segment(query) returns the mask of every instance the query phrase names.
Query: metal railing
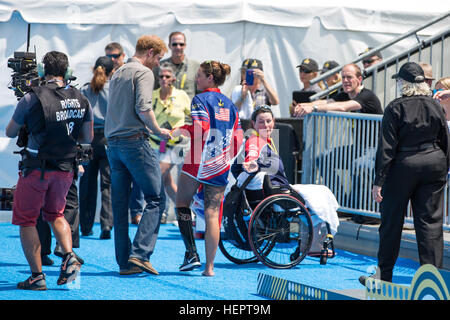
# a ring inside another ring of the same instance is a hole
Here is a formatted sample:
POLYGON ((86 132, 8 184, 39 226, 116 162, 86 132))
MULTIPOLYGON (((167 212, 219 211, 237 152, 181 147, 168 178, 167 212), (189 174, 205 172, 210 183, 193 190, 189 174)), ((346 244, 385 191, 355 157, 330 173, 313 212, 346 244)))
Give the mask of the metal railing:
MULTIPOLYGON (((407 38, 414 36, 418 42, 415 45, 364 70, 364 82, 365 86, 375 92, 384 106, 397 97, 395 81, 390 77, 397 72, 402 64, 408 61, 421 62, 426 62, 432 65, 435 78, 439 78, 450 74, 450 68, 448 47, 450 49, 450 23, 439 33, 421 41, 417 33, 450 17, 450 11, 423 25, 415 28, 392 40, 371 50, 348 63, 357 63, 368 57, 372 56, 377 52, 392 46, 407 38)), ((333 91, 342 87, 342 83, 338 83, 310 97, 311 101, 325 98, 333 91)), ((310 83, 313 84, 323 81, 328 77, 338 72, 340 72, 344 65, 341 65, 311 80, 310 83)))
MULTIPOLYGON (((339 211, 353 214, 357 214, 372 217, 380 217, 379 210, 379 204, 373 201, 371 193, 373 182, 376 150, 378 137, 382 116, 378 115, 337 112, 329 112, 325 113, 313 113, 305 117, 303 121, 303 142, 304 146, 302 160, 302 184, 320 184, 328 186, 335 196, 340 206, 339 211)), ((444 202, 444 230, 450 230, 449 204, 449 189, 447 185, 444 202)), ((405 221, 412 223, 412 213, 409 208, 405 221)))

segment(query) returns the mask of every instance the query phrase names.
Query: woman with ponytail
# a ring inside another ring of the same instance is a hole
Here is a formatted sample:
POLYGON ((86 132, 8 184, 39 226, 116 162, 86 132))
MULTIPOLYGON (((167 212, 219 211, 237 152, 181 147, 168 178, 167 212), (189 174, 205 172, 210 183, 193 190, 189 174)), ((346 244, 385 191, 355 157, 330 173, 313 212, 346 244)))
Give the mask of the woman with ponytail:
POLYGON ((104 136, 104 126, 107 107, 109 88, 109 81, 113 73, 114 64, 111 58, 105 56, 97 58, 93 71, 93 77, 90 82, 86 84, 82 87, 81 91, 88 99, 93 109, 94 121, 94 137, 91 144, 93 149, 93 157, 89 164, 84 166, 85 172, 80 179, 80 190, 79 194, 80 210, 80 225, 82 235, 87 236, 93 234, 92 227, 93 227, 96 210, 97 196, 97 187, 98 173, 100 172, 101 205, 100 218, 101 230, 100 239, 109 239, 113 223, 111 201, 110 168, 106 152, 106 139, 104 136))
POLYGON ((226 77, 231 71, 230 66, 216 61, 206 61, 201 64, 196 77, 197 90, 202 92, 194 97, 191 104, 191 112, 192 124, 184 126, 174 130, 172 136, 186 135, 190 137, 190 148, 184 160, 184 164, 178 182, 178 191, 176 199, 176 213, 179 227, 186 249, 184 261, 178 270, 188 271, 201 266, 200 260, 196 250, 190 206, 193 199, 197 192, 202 191, 204 198, 204 213, 206 226, 205 233, 205 241, 206 263, 203 276, 214 276, 214 260, 220 236, 220 228, 223 198, 231 163, 241 144, 243 135, 239 120, 237 107, 225 95, 220 92, 219 86, 223 85, 226 77))

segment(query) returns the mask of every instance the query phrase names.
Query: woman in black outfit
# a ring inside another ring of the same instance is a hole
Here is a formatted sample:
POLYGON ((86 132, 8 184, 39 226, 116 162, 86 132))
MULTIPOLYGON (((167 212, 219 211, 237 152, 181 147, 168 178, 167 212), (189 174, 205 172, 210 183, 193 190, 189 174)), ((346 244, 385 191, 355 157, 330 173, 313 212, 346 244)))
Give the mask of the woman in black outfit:
POLYGON ((422 68, 414 62, 407 62, 400 68, 399 73, 394 76, 402 96, 392 101, 385 109, 379 138, 375 168, 376 174, 372 194, 375 201, 380 203, 381 223, 379 230, 379 241, 378 262, 381 280, 392 282, 393 269, 398 256, 404 219, 409 201, 411 202, 419 255, 420 264, 432 264, 438 268, 442 267, 443 251, 443 199, 449 164, 449 135, 443 108, 431 96, 430 90, 424 81, 424 74, 422 68))

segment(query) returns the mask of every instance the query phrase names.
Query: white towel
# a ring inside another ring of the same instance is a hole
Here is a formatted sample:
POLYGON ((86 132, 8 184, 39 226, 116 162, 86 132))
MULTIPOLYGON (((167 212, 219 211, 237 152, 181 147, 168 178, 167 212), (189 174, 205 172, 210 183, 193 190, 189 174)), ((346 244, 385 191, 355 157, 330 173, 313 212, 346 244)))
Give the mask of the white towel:
MULTIPOLYGON (((308 185, 299 184, 295 185, 291 185, 293 189, 299 193, 305 200, 305 205, 311 213, 313 225, 315 226, 319 223, 324 221, 329 223, 331 233, 335 235, 339 225, 339 221, 336 210, 340 207, 334 195, 329 188, 323 185, 306 184, 308 185)), ((260 190, 262 189, 264 177, 267 174, 263 172, 258 172, 255 177, 251 180, 246 189, 251 190, 260 190)), ((249 174, 244 171, 237 177, 238 186, 241 186, 249 174)))
POLYGON ((303 184, 297 184, 292 186, 295 191, 296 191, 304 198, 306 207, 310 210, 311 215, 316 214, 321 220, 329 223, 332 235, 335 235, 337 231, 339 224, 339 220, 336 212, 339 206, 339 205, 334 195, 329 188, 323 185, 303 184))

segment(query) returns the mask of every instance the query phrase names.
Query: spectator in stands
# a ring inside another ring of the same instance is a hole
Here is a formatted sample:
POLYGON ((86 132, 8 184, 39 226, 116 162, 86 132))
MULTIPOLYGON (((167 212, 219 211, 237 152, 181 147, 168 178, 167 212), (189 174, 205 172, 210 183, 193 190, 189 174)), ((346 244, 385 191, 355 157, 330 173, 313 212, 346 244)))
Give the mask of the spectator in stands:
POLYGON ((111 58, 114 64, 114 71, 116 70, 124 64, 125 53, 121 44, 116 42, 110 42, 105 48, 105 55, 110 58, 111 58))
POLYGON ((302 60, 301 64, 296 67, 299 68, 299 78, 302 83, 303 87, 301 92, 312 92, 316 93, 322 91, 323 87, 322 89, 317 83, 312 85, 310 83, 311 80, 317 77, 319 73, 319 69, 318 64, 314 59, 310 58, 306 58, 302 60))
POLYGON ((329 100, 320 100, 309 103, 300 103, 295 106, 294 115, 297 117, 301 117, 312 112, 341 111, 344 112, 357 112, 373 114, 382 114, 383 112, 379 98, 370 90, 365 88, 362 83, 362 73, 360 68, 355 64, 348 64, 343 67, 341 72, 343 88, 343 92, 339 94, 335 97, 335 101, 329 100))
MULTIPOLYGON (((336 73, 330 76, 325 79, 326 85, 327 87, 331 87, 336 84, 340 82, 341 82, 341 76, 339 72, 336 72, 336 73)), ((336 61, 330 60, 325 62, 321 71, 321 74, 323 74, 339 66, 339 65, 336 61)))
MULTIPOLYGON (((160 66, 158 78, 160 87, 153 92, 153 108, 158 125, 170 130, 174 128, 182 126, 187 122, 191 122, 190 111, 190 100, 185 91, 174 88, 173 84, 176 80, 173 65, 166 62, 160 66)), ((166 194, 175 204, 177 189, 176 181, 172 178, 171 171, 175 165, 182 165, 186 150, 189 140, 185 137, 181 137, 167 141, 161 140, 157 135, 150 134, 150 143, 152 148, 156 149, 159 154, 159 161, 161 172, 166 194)), ((166 222, 167 218, 167 213, 163 217, 162 223, 166 222)))
MULTIPOLYGON (((412 207, 420 264, 432 264, 438 268, 442 268, 443 252, 443 203, 444 193, 450 161, 449 142, 449 132, 442 107, 432 98, 429 86, 424 82, 425 78, 423 70, 417 63, 407 62, 402 66, 397 74, 393 76, 397 81, 402 93, 401 97, 392 101, 385 109, 379 136, 375 168, 375 179, 372 191, 373 199, 380 204, 381 222, 379 230, 379 239, 378 262, 381 280, 392 282, 393 269, 399 253, 402 230, 409 201, 412 207)), ((362 276, 359 281, 364 285, 368 277, 362 276)))
POLYGON ((443 106, 449 128, 450 128, 450 77, 446 77, 438 80, 435 86, 435 88, 433 98, 439 100, 440 104, 443 106))
POLYGON ((423 69, 425 77, 425 83, 431 88, 432 88, 432 84, 435 79, 436 78, 433 78, 432 66, 428 63, 423 62, 419 62, 420 67, 423 69))
POLYGON ((260 105, 276 105, 280 103, 276 92, 269 83, 266 78, 263 69, 262 61, 252 58, 244 60, 241 69, 241 84, 234 88, 231 94, 231 100, 239 110, 239 118, 247 120, 250 119, 252 113, 255 106, 260 105), (252 85, 247 84, 245 80, 247 70, 253 70, 254 81, 252 85))
MULTIPOLYGON (((294 116, 295 107, 300 103, 306 103, 310 101, 310 96, 328 87, 330 87, 341 81, 341 77, 339 72, 334 74, 330 76, 325 79, 325 85, 322 80, 319 84, 315 84, 311 86, 309 81, 317 76, 319 72, 310 72, 308 75, 308 68, 307 64, 311 65, 312 70, 318 69, 317 63, 311 59, 306 59, 301 62, 306 64, 302 67, 300 64, 300 78, 305 87, 298 93, 307 92, 311 93, 311 95, 306 94, 306 95, 301 96, 301 93, 296 99, 294 91, 293 100, 289 107, 291 117, 294 116)), ((331 60, 324 63, 323 68, 320 72, 323 74, 339 66, 337 62, 331 60)), ((338 93, 338 90, 335 90, 328 95, 328 99, 334 99, 338 93)))
MULTIPOLYGON (((169 63, 174 68, 176 80, 173 85, 177 89, 184 90, 188 95, 191 100, 197 92, 197 89, 195 79, 197 71, 200 63, 192 59, 188 59, 184 51, 186 48, 187 43, 185 34, 179 31, 170 33, 168 46, 171 52, 171 56, 169 58, 161 60, 161 64, 169 63)), ((154 71, 155 79, 159 76, 159 68, 155 68, 154 71)), ((155 81, 155 89, 159 88, 159 82, 155 81)))
MULTIPOLYGON (((329 88, 341 82, 342 81, 341 77, 340 72, 337 72, 332 75, 326 78, 324 87, 329 88)), ((325 62, 321 71, 321 75, 339 66, 339 64, 335 61, 331 60, 325 62)), ((334 98, 343 90, 339 89, 335 89, 328 94, 327 99, 335 101, 334 98)))
MULTIPOLYGON (((372 56, 364 58, 362 62, 363 64, 364 69, 367 69, 372 66, 376 64, 381 62, 383 58, 381 52, 379 51, 375 51, 372 56)), ((373 49, 372 47, 368 47, 366 50, 359 54, 359 56, 365 54, 373 49)))
POLYGON ((97 59, 93 71, 93 77, 90 82, 85 84, 81 90, 82 94, 86 96, 90 102, 93 109, 94 121, 94 137, 91 144, 93 149, 93 157, 84 168, 85 172, 80 179, 80 188, 79 192, 80 206, 80 222, 81 232, 83 236, 88 236, 93 234, 93 227, 96 214, 98 175, 100 173, 101 208, 100 213, 100 224, 101 228, 100 239, 110 239, 113 225, 113 217, 111 203, 111 191, 110 168, 106 152, 107 141, 104 135, 104 126, 106 113, 108 102, 109 86, 109 82, 114 70, 114 63, 112 59, 107 56, 102 56, 97 59))
MULTIPOLYGON (((383 112, 379 98, 370 90, 365 88, 362 84, 362 76, 361 69, 355 64, 346 64, 341 71, 343 88, 343 92, 337 94, 333 100, 318 100, 311 103, 302 103, 297 105, 294 112, 295 116, 301 117, 307 114, 314 112, 339 111, 344 112, 357 112, 371 114, 382 114, 383 112)), ((368 143, 364 145, 361 139, 359 145, 352 145, 352 148, 357 147, 353 152, 356 161, 353 161, 352 166, 365 166, 359 168, 360 175, 356 174, 352 176, 353 181, 352 184, 353 205, 358 205, 359 194, 361 192, 359 187, 364 175, 371 170, 370 163, 370 159, 374 159, 375 147, 371 141, 375 141, 373 137, 367 136, 365 138, 368 143)), ((353 220, 357 223, 378 223, 380 219, 366 217, 359 215, 353 215, 353 220)), ((341 168, 345 170, 350 168, 341 168)))
MULTIPOLYGON (((434 98, 440 101, 442 101, 444 99, 450 98, 450 89, 444 89, 446 90, 438 91, 434 94, 434 98)), ((446 83, 445 87, 448 87, 448 82, 446 81, 447 85, 446 83)), ((449 78, 444 78, 447 79, 449 78)))

